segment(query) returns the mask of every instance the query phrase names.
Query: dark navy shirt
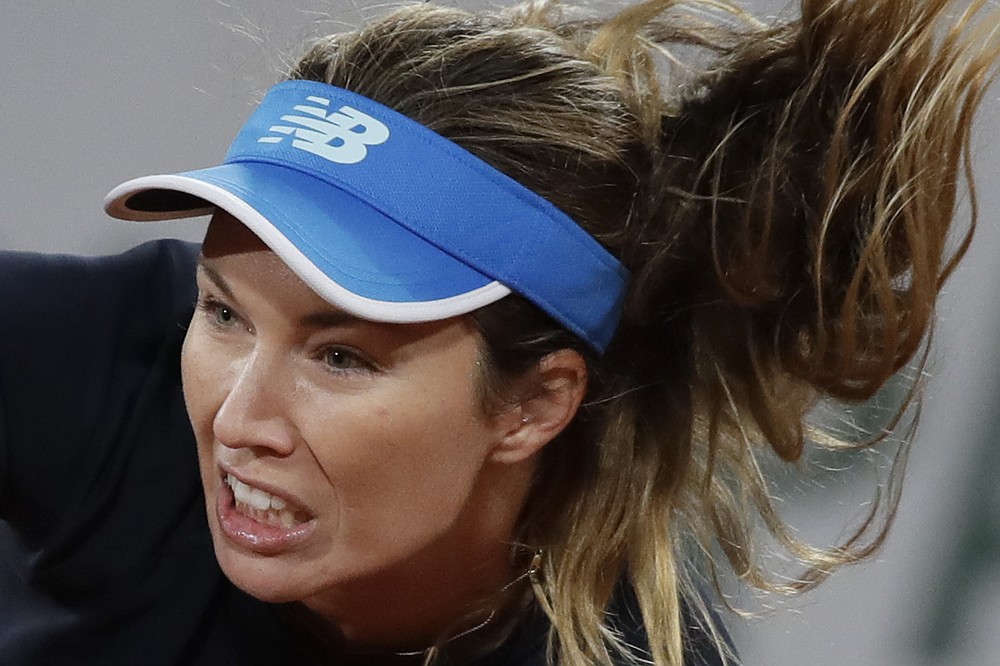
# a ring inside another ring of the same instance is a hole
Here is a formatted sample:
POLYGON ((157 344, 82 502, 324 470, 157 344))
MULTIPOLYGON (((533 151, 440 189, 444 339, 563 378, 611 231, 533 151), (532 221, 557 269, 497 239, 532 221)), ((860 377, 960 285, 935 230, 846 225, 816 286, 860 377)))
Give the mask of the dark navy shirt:
MULTIPOLYGON (((287 626, 277 609, 245 595, 230 584, 216 565, 205 515, 194 442, 180 389, 179 352, 195 299, 194 274, 197 246, 176 241, 157 241, 114 257, 92 258, 0 252, 0 664, 7 666, 58 666, 62 664, 140 665, 263 665, 316 663, 305 654, 304 640, 287 626)), ((543 666, 547 623, 539 614, 528 618, 505 645, 481 662, 481 666, 543 666)), ((694 632, 687 664, 710 666, 722 662, 704 635, 694 632)), ((640 623, 626 628, 628 639, 644 640, 640 623)), ((638 617, 632 608, 622 615, 638 617)))

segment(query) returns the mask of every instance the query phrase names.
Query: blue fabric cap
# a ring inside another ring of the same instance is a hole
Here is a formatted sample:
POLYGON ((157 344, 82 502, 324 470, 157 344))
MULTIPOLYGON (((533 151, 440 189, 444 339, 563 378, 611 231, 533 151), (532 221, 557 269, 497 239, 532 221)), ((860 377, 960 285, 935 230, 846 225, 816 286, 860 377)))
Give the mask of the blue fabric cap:
POLYGON ((629 275, 621 264, 565 214, 541 197, 448 140, 395 111, 362 96, 323 83, 295 80, 274 86, 232 143, 223 165, 179 174, 138 178, 118 186, 105 198, 105 209, 115 217, 136 220, 157 220, 204 214, 219 206, 255 231, 319 296, 357 316, 377 321, 398 322, 432 321, 466 313, 516 291, 601 353, 613 335, 620 315, 629 275))

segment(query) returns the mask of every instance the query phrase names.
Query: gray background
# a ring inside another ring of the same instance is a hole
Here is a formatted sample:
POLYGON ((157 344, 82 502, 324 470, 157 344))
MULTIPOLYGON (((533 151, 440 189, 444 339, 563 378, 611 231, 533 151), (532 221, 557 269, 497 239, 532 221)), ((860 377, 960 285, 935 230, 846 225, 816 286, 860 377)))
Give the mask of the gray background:
MULTIPOLYGON (((193 0, 3 1, 0 10, 0 203, 0 247, 95 254, 121 250, 145 238, 168 234, 197 239, 205 223, 138 225, 108 220, 100 210, 101 197, 110 187, 132 176, 214 164, 262 91, 275 81, 282 64, 308 36, 359 23, 378 10, 318 0, 203 2, 193 0)), ((1000 112, 996 90, 988 97, 975 143, 983 213, 977 242, 943 296, 934 358, 921 431, 913 453, 904 500, 893 536, 876 560, 839 574, 813 594, 789 601, 765 599, 763 606, 775 608, 752 621, 730 620, 747 664, 894 666, 898 664, 1000 665, 1000 451, 994 439, 998 428, 997 289, 1000 284, 1000 180, 997 155, 1000 112)), ((830 538, 846 520, 856 517, 862 487, 849 475, 789 504, 788 515, 805 536, 830 538)), ((747 5, 765 14, 782 5, 760 0, 747 5)))

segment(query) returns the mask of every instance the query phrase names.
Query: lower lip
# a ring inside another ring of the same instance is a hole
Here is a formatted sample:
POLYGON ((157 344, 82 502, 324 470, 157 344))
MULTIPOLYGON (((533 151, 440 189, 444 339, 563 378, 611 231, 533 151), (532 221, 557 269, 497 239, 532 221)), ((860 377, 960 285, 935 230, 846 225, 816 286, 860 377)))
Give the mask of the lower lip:
POLYGON ((290 528, 263 523, 237 512, 233 492, 229 485, 223 482, 216 503, 216 515, 223 535, 233 544, 244 549, 263 555, 277 555, 294 550, 301 546, 316 529, 315 519, 290 528))

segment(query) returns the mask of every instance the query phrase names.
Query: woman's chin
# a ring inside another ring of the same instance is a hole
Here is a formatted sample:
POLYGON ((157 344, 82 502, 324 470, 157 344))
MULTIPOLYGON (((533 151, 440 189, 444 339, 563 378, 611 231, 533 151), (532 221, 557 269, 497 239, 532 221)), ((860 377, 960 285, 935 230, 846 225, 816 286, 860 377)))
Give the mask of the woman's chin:
POLYGON ((233 585, 253 597, 264 602, 278 604, 299 601, 314 594, 315 590, 304 582, 295 580, 289 577, 290 570, 288 564, 249 557, 243 554, 216 548, 216 557, 223 573, 233 585))

